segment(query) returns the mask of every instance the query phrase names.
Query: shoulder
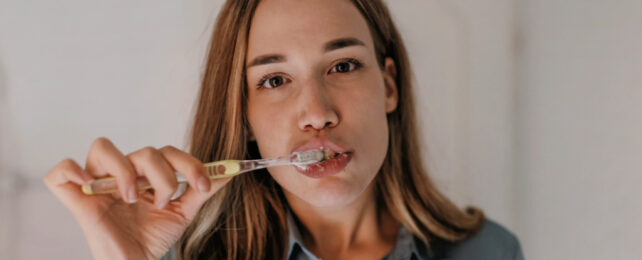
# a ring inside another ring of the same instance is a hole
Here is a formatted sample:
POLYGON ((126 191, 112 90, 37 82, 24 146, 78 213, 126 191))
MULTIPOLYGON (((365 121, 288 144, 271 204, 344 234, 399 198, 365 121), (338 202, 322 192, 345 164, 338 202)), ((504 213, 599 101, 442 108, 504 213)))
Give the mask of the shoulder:
POLYGON ((524 258, 518 238, 511 232, 499 224, 491 220, 486 219, 481 229, 473 235, 457 243, 445 246, 445 252, 446 259, 498 259, 523 260, 524 258))

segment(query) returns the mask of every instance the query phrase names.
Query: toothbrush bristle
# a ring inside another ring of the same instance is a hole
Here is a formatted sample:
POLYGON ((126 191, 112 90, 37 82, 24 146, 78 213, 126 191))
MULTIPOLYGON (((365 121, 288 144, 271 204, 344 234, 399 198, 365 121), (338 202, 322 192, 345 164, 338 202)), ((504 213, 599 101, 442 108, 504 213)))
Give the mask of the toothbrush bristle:
POLYGON ((295 159, 297 163, 306 164, 316 163, 322 161, 324 156, 322 152, 320 151, 305 151, 307 152, 302 152, 298 153, 298 157, 295 159))
POLYGON ((300 152, 299 152, 297 157, 295 158, 296 162, 302 164, 309 164, 321 162, 334 158, 339 154, 329 150, 310 150, 312 151, 300 152))

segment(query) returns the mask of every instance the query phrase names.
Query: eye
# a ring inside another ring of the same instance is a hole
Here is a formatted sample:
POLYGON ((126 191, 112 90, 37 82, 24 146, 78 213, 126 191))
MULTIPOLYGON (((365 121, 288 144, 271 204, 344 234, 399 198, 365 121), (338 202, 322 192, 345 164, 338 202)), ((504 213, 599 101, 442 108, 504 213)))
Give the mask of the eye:
POLYGON ((282 76, 274 76, 268 75, 261 79, 259 83, 259 85, 258 83, 259 88, 275 88, 287 83, 287 80, 282 76))
POLYGON ((350 59, 348 60, 342 61, 336 64, 329 72, 330 73, 347 73, 352 71, 361 67, 361 63, 358 61, 354 59, 350 59))

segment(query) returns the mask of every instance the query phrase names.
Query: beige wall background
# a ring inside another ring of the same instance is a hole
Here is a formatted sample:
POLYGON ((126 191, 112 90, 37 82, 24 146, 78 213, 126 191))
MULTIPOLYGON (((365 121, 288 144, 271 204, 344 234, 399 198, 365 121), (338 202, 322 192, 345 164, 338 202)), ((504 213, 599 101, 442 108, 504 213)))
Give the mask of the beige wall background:
MULTIPOLYGON (((440 188, 461 206, 476 205, 519 236, 527 259, 637 259, 642 257, 642 189, 642 47, 642 2, 635 0, 595 1, 459 0, 387 0, 406 42, 414 69, 420 123, 424 136, 425 160, 440 188)), ((90 259, 88 247, 71 214, 45 188, 40 178, 59 161, 70 156, 82 165, 92 140, 100 136, 110 137, 125 154, 145 146, 173 145, 184 149, 186 131, 195 98, 211 27, 222 1, 43 1, 0 0, 0 259, 90 259)))

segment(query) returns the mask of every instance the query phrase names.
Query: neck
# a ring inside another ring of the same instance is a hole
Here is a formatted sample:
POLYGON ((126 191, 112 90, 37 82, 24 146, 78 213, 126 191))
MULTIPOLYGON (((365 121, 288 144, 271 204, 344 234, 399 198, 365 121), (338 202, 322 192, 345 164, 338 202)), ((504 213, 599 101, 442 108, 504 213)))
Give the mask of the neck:
POLYGON ((294 195, 284 191, 284 193, 292 211, 300 222, 299 228, 305 247, 321 258, 337 259, 341 256, 356 255, 362 251, 371 254, 379 254, 383 256, 394 247, 399 226, 398 222, 391 216, 385 207, 377 204, 373 181, 360 196, 349 204, 333 207, 318 208, 303 201, 294 195))

